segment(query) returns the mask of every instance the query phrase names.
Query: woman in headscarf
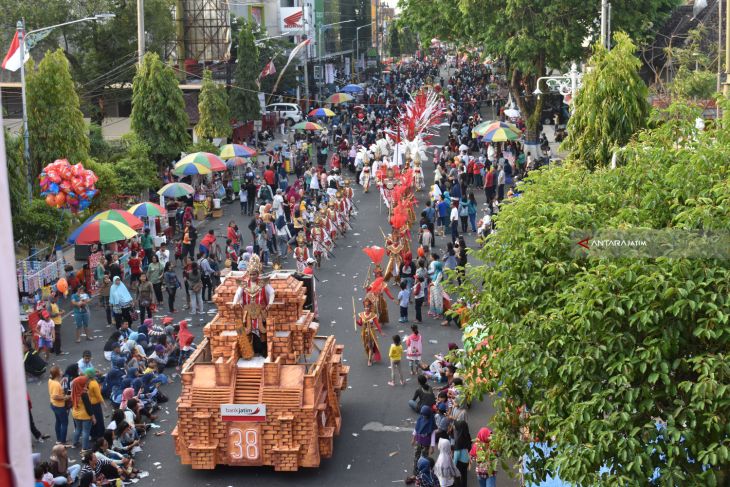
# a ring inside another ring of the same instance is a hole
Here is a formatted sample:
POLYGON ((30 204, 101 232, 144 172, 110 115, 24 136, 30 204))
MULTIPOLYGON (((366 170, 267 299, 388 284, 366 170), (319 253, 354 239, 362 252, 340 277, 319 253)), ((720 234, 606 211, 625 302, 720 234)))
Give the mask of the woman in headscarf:
POLYGON ((102 437, 104 433, 104 420, 102 407, 104 399, 103 399, 100 385, 96 379, 96 370, 93 368, 88 368, 83 372, 87 378, 87 392, 91 406, 92 411, 91 411, 94 418, 90 434, 92 440, 102 437))
POLYGON ((422 456, 418 459, 417 466, 416 485, 419 487, 438 487, 436 479, 433 474, 433 461, 430 457, 422 456))
POLYGON ((103 397, 111 399, 120 392, 119 387, 120 389, 125 373, 119 365, 124 366, 124 363, 117 360, 117 363, 114 363, 112 368, 105 376, 102 386, 102 393, 103 397))
POLYGON ((476 466, 476 471, 479 487, 496 487, 496 474, 497 458, 496 453, 491 447, 491 430, 485 427, 480 429, 473 443, 469 454, 471 459, 476 466))
POLYGON ((179 324, 179 330, 177 338, 180 352, 177 369, 179 370, 190 355, 194 348, 192 344, 193 343, 194 335, 188 330, 188 324, 186 320, 182 320, 179 324))
POLYGON ((127 402, 134 397, 135 397, 135 392, 133 388, 129 387, 123 390, 121 399, 119 409, 123 410, 127 409, 127 402))
POLYGON ((460 487, 467 487, 467 475, 470 459, 469 455, 472 445, 471 437, 467 423, 461 419, 453 423, 453 439, 454 461, 460 474, 460 487))
POLYGON ((69 465, 67 448, 63 444, 58 444, 52 447, 49 464, 49 471, 54 477, 54 486, 70 485, 75 482, 81 467, 79 464, 69 465))
POLYGON ((439 260, 437 254, 432 254, 432 261, 429 267, 429 273, 431 281, 429 296, 429 310, 428 315, 441 320, 443 311, 443 289, 442 285, 443 277, 443 271, 442 264, 439 260))
POLYGON ((434 467, 434 473, 439 481, 440 487, 449 487, 454 485, 456 479, 460 477, 460 473, 455 464, 452 455, 452 450, 450 440, 443 438, 441 438, 438 443, 438 447, 439 455, 434 467))
POLYGON ((85 450, 90 450, 90 434, 93 420, 95 421, 91 404, 88 397, 87 388, 88 379, 86 375, 80 375, 71 382, 72 415, 75 428, 73 439, 73 446, 80 446, 85 450))
POLYGON ((421 456, 427 456, 435 445, 435 433, 437 429, 432 410, 430 406, 425 405, 420 408, 419 416, 416 422, 413 433, 412 444, 414 447, 414 459, 412 475, 408 480, 413 481, 418 473, 418 461, 421 456))
POLYGON ((132 325, 131 312, 133 301, 132 297, 125 285, 121 280, 119 276, 115 276, 110 290, 109 299, 109 303, 112 308, 115 320, 116 328, 119 329, 124 320, 132 325))

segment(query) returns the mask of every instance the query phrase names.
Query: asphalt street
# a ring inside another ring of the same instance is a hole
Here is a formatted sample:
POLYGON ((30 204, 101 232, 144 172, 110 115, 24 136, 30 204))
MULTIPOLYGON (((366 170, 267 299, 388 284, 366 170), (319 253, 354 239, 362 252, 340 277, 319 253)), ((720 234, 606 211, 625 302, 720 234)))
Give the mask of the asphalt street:
MULTIPOLYGON (((407 404, 416 389, 416 380, 409 375, 406 387, 389 387, 390 373, 387 362, 368 367, 358 334, 354 329, 352 303, 353 295, 359 311, 369 260, 361 249, 372 244, 383 246, 381 230, 388 232, 386 208, 380 204, 377 190, 364 195, 357 185, 355 189, 355 202, 359 210, 346 237, 338 240, 334 259, 325 262, 316 273, 319 298, 320 334, 334 334, 338 342, 345 345, 345 361, 351 366, 348 389, 342 395, 342 427, 340 436, 335 439, 334 455, 315 469, 303 469, 294 473, 275 472, 272 468, 219 467, 212 471, 196 471, 179 463, 170 434, 176 423, 175 399, 180 391, 179 376, 163 390, 172 400, 163 405, 157 424, 161 427, 151 431, 136 459, 138 467, 149 472, 149 477, 140 480, 138 485, 179 486, 216 486, 266 485, 270 487, 285 486, 381 486, 402 484, 412 468, 413 456, 411 433, 416 417, 407 404)), ((63 369, 73 361, 77 361, 85 349, 92 350, 94 364, 104 372, 110 367, 101 353, 104 342, 114 328, 106 325, 102 308, 93 307, 91 319, 94 341, 75 344, 73 338, 73 318, 67 315, 63 323, 63 349, 71 354, 50 359, 63 369)), ((34 404, 33 414, 38 429, 53 436, 43 444, 33 444, 46 460, 55 439, 46 383, 47 376, 38 381, 29 383, 29 391, 34 404)), ((453 326, 445 327, 427 317, 424 309, 425 323, 420 327, 424 340, 424 361, 430 361, 434 354, 446 352, 448 342, 462 343, 460 331, 453 326)), ((239 215, 238 204, 226 205, 224 218, 205 222, 203 229, 214 228, 217 234, 224 234, 228 221, 235 220, 246 236, 249 218, 239 215)), ((409 325, 397 324, 398 310, 397 303, 389 302, 391 323, 385 327, 379 342, 386 358, 392 335, 397 333, 404 337, 409 333, 409 325)), ((493 412, 488 400, 472 405, 468 415, 471 433, 474 438, 479 428, 488 424, 493 412)), ((214 314, 192 320, 191 331, 196 334, 196 343, 202 338, 202 327, 214 314)), ((176 321, 190 317, 186 310, 182 310, 184 295, 178 295, 176 321)), ((516 481, 499 472, 499 485, 519 485, 516 481)), ((433 173, 431 163, 424 165, 427 184, 432 181, 433 173)), ((447 240, 439 236, 436 243, 442 251, 447 240)), ((484 192, 474 192, 481 206, 484 199, 484 192)), ((478 485, 472 469, 468 485, 478 485)), ((418 193, 421 210, 427 193, 418 193)), ((474 246, 474 235, 466 234, 467 243, 474 246)), ((284 268, 294 268, 293 258, 289 258, 284 268)), ((78 454, 71 451, 71 459, 78 459, 78 454)), ((165 315, 158 311, 157 321, 165 315)), ((412 307, 409 318, 414 319, 412 307)), ((107 407, 105 417, 112 411, 107 407)))

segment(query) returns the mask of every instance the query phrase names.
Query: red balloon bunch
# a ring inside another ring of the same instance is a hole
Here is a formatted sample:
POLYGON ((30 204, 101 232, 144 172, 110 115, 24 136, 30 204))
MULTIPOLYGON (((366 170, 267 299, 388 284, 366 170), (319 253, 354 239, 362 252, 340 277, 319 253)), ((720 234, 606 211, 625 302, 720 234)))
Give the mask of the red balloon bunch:
POLYGON ((41 195, 45 197, 46 203, 50 206, 58 208, 66 208, 75 213, 88 208, 97 192, 95 185, 98 179, 94 172, 84 168, 81 163, 72 165, 65 159, 58 159, 44 168, 40 175, 41 195))

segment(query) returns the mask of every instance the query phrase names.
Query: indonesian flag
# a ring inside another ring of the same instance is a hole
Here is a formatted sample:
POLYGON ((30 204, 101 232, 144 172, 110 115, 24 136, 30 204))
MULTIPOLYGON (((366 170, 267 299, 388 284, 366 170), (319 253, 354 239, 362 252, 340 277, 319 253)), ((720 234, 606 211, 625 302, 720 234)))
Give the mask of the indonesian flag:
MULTIPOLYGON (((11 71, 17 71, 21 67, 20 50, 20 45, 18 37, 18 32, 16 31, 11 44, 10 48, 5 57, 2 64, 2 68, 11 71)), ((29 54, 28 49, 25 49, 23 63, 29 59, 29 54)))
POLYGON ((263 78, 267 76, 272 75, 276 73, 276 69, 272 59, 264 68, 262 72, 260 73, 259 78, 263 78))

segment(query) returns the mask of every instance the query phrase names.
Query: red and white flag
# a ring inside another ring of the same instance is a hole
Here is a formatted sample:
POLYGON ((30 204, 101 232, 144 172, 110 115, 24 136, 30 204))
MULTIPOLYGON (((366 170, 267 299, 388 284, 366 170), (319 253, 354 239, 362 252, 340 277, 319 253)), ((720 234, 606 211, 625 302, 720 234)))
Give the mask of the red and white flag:
POLYGON ((260 79, 265 77, 271 75, 275 74, 277 72, 274 64, 272 59, 264 68, 262 72, 260 73, 259 78, 260 79))
POLYGON ((29 54, 28 49, 25 49, 23 62, 21 63, 20 52, 20 43, 18 37, 18 32, 16 31, 9 49, 2 63, 2 68, 13 72, 18 70, 21 66, 21 64, 25 62, 29 59, 29 54))

